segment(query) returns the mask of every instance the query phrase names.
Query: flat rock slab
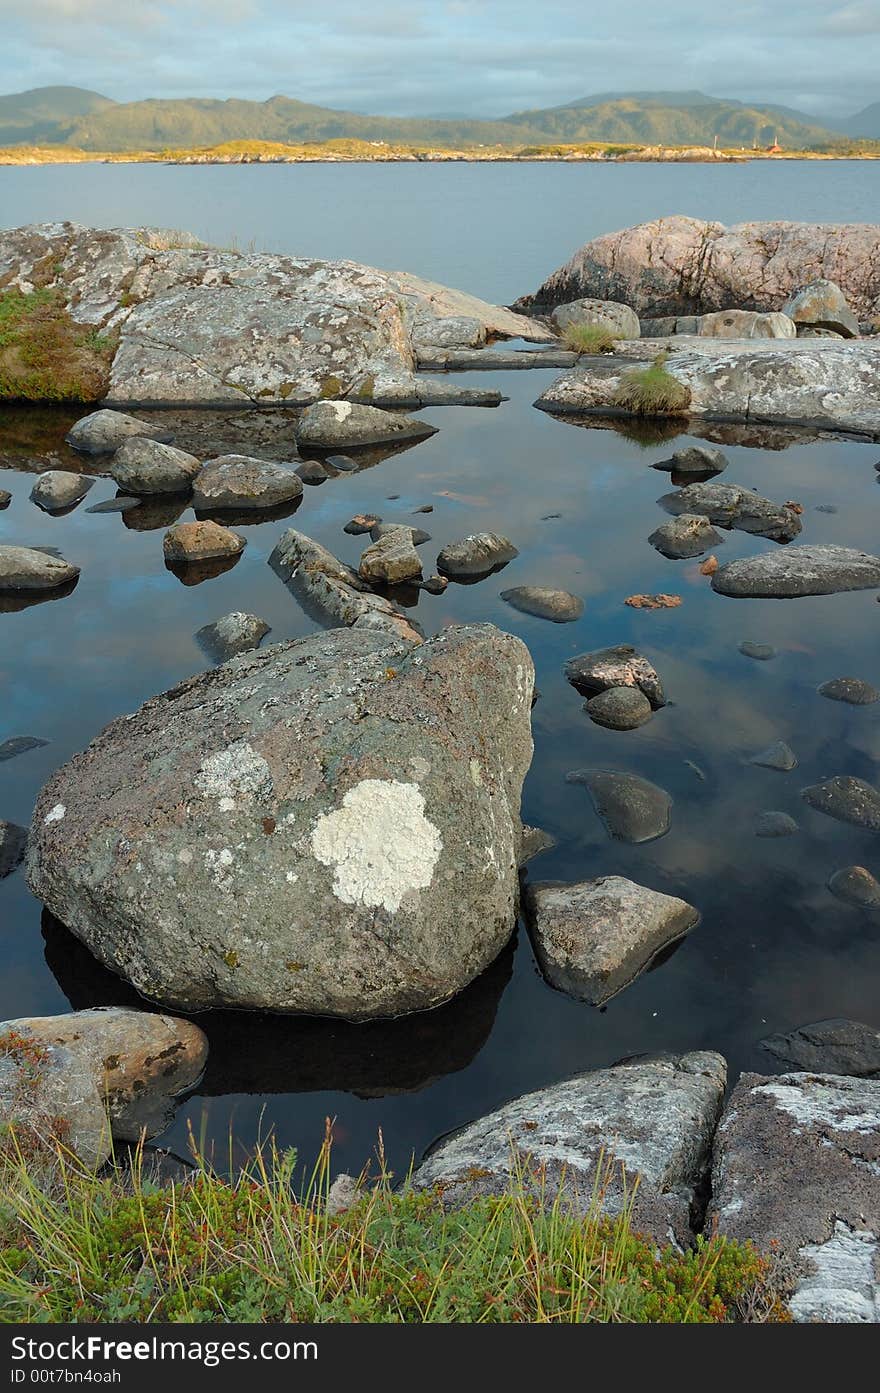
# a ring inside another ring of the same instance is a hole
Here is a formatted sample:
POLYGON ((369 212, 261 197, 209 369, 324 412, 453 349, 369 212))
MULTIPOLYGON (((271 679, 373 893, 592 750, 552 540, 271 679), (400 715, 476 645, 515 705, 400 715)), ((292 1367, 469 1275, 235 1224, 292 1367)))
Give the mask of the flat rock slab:
POLYGON ((68 585, 80 575, 80 568, 55 555, 39 549, 15 546, 0 545, 0 591, 46 591, 68 585))
POLYGON ((880 1245, 880 1082, 830 1074, 792 1073, 768 1077, 744 1073, 728 1101, 716 1136, 712 1181, 712 1200, 707 1220, 723 1236, 754 1243, 760 1251, 772 1251, 794 1275, 788 1305, 795 1321, 874 1323, 880 1319, 880 1287, 877 1262, 880 1245))
POLYGON ((248 654, 199 674, 108 726, 89 747, 55 773, 36 803, 28 858, 28 882, 42 901, 98 958, 148 997, 194 1010, 222 1006, 368 1019, 424 1010, 451 998, 492 963, 516 927, 521 786, 531 761, 532 662, 521 641, 487 625, 452 629, 416 648, 370 631, 337 629, 248 654))
POLYGON ((801 532, 802 526, 799 515, 785 504, 777 504, 745 488, 727 483, 709 482, 695 482, 662 497, 657 502, 668 512, 676 516, 682 514, 707 517, 711 523, 731 529, 741 530, 782 542, 790 541, 801 532))
POLYGON ((623 1175, 630 1195, 636 1174, 641 1177, 634 1201, 633 1229, 652 1234, 663 1245, 673 1236, 682 1244, 692 1237, 690 1208, 694 1193, 702 1185, 709 1163, 712 1136, 725 1088, 726 1064, 719 1054, 704 1052, 640 1060, 578 1076, 514 1100, 443 1139, 427 1155, 411 1179, 418 1190, 439 1188, 452 1204, 463 1204, 476 1196, 508 1193, 516 1167, 517 1179, 550 1201, 560 1192, 580 1214, 589 1211, 594 1186, 606 1167, 612 1172, 601 1199, 606 1214, 620 1214, 624 1201, 623 1175))
POLYGON ((788 1032, 768 1037, 761 1042, 763 1048, 783 1063, 786 1068, 810 1072, 862 1077, 880 1077, 880 1031, 863 1023, 844 1019, 829 1019, 800 1027, 788 1032))
POLYGON ((614 647, 583 654, 571 659, 566 663, 564 671, 566 678, 582 695, 589 696, 617 687, 633 687, 641 691, 655 710, 665 705, 665 696, 660 678, 650 661, 630 645, 619 645, 614 647))
POLYGON ((566 774, 566 782, 581 784, 587 787, 598 815, 604 824, 609 835, 613 839, 636 844, 654 840, 665 835, 670 828, 672 799, 665 790, 638 775, 622 772, 603 770, 578 770, 566 774))
POLYGON ((811 807, 837 820, 872 831, 880 831, 880 792, 871 785, 860 779, 852 776, 836 776, 817 784, 806 787, 801 792, 801 796, 811 807))
POLYGON ((401 414, 347 401, 319 401, 305 409, 295 427, 296 442, 301 449, 312 448, 327 450, 347 449, 371 445, 424 439, 436 432, 437 428, 427 423, 401 414))
POLYGON ((110 469, 111 475, 118 487, 128 494, 139 496, 188 493, 201 468, 201 461, 191 454, 164 443, 141 436, 133 435, 122 443, 114 455, 110 469))
POLYGON ((123 412, 102 408, 79 420, 66 436, 66 443, 82 453, 99 454, 114 452, 130 438, 142 437, 165 443, 170 441, 171 435, 153 423, 123 412))
POLYGON ((553 986, 591 1005, 601 1005, 621 991, 645 970, 662 950, 679 940, 699 923, 700 912, 679 898, 666 895, 615 875, 575 884, 541 882, 529 885, 526 891, 526 913, 534 949, 543 973, 553 986))
POLYGON ((829 545, 792 546, 753 557, 734 560, 719 567, 712 577, 712 588, 719 593, 735 598, 792 598, 804 596, 833 594, 856 590, 880 588, 880 558, 854 549, 829 545))
POLYGON ((574 622, 582 616, 584 607, 583 600, 566 591, 534 586, 522 586, 512 588, 501 592, 501 598, 517 610, 556 623, 565 623, 574 622))

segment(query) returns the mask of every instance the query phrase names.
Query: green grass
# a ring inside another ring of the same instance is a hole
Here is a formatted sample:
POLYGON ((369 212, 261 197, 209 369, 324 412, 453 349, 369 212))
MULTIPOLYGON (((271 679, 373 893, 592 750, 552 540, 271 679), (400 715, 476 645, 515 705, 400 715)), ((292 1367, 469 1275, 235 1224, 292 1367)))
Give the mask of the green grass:
POLYGON ((567 325, 562 332, 561 339, 564 347, 578 354, 595 355, 613 353, 617 342, 621 341, 622 335, 602 324, 575 323, 567 325))
POLYGON ((662 351, 648 368, 632 369, 624 373, 611 400, 611 405, 639 416, 682 416, 687 414, 691 399, 690 390, 666 370, 667 353, 662 351))
POLYGON ((76 325, 69 314, 63 293, 56 288, 42 287, 25 294, 16 288, 0 289, 0 400, 95 402, 105 394, 111 364, 116 345, 115 336, 101 334, 88 326, 76 325))
POLYGON ((519 1174, 504 1195, 450 1208, 440 1193, 395 1189, 381 1159, 377 1179, 363 1180, 356 1205, 335 1216, 327 1205, 331 1154, 326 1143, 311 1177, 296 1185, 296 1155, 264 1146, 233 1183, 220 1177, 200 1158, 192 1179, 179 1185, 155 1185, 137 1160, 128 1176, 87 1173, 59 1148, 51 1183, 34 1161, 34 1146, 7 1132, 0 1160, 0 1321, 6 1322, 542 1322, 727 1322, 739 1319, 782 1320, 782 1309, 769 1290, 767 1264, 748 1247, 712 1238, 683 1255, 668 1249, 662 1253, 631 1231, 629 1207, 613 1222, 600 1216, 600 1185, 585 1218, 577 1218, 559 1198, 545 1206, 532 1194, 534 1177, 519 1174))

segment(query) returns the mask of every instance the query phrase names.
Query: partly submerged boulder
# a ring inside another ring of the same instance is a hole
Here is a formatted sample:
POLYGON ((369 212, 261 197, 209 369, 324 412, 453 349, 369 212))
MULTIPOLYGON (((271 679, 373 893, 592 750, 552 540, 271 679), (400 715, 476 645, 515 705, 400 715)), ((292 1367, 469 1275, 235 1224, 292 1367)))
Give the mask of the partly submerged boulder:
POLYGON ((0 592, 37 591, 51 590, 67 585, 76 580, 80 572, 78 567, 53 554, 34 548, 0 545, 0 592))
POLYGON ((223 511, 256 511, 278 507, 294 502, 303 495, 303 483, 292 464, 260 459, 241 455, 224 455, 211 460, 200 472, 193 486, 193 504, 198 512, 223 511))
POLYGON ((100 959, 151 998, 191 1009, 220 1006, 327 1014, 364 1019, 424 1009, 452 997, 491 962, 512 933, 516 912, 520 789, 531 759, 532 663, 522 642, 489 626, 450 629, 416 649, 371 632, 336 630, 241 657, 191 679, 112 724, 85 751, 55 773, 37 802, 27 869, 32 890, 100 959))
POLYGON ((737 559, 719 567, 712 576, 712 586, 718 593, 733 597, 784 598, 831 594, 863 589, 880 589, 880 558, 854 549, 830 545, 788 546, 779 550, 737 559))
POLYGON ((297 444, 304 449, 334 450, 423 439, 435 433, 437 428, 423 421, 416 420, 401 414, 357 403, 330 400, 317 402, 302 413, 295 427, 297 444))
POLYGON ((117 486, 127 494, 139 497, 166 494, 188 493, 201 468, 201 461, 193 455, 169 445, 146 437, 133 435, 118 448, 110 466, 110 473, 117 486))

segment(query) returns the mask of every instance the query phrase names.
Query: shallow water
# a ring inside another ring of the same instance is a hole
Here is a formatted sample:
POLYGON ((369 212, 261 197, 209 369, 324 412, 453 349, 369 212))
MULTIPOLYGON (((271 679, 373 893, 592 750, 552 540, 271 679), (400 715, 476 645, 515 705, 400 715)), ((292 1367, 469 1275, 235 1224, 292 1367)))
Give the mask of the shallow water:
MULTIPOLYGON (((702 924, 672 955, 599 1011, 571 1000, 542 982, 525 934, 457 1002, 421 1017, 369 1026, 224 1014, 200 1018, 212 1042, 208 1073, 198 1093, 183 1105, 165 1141, 183 1148, 188 1125, 224 1150, 230 1124, 242 1147, 273 1126, 282 1143, 314 1151, 326 1116, 336 1117, 337 1164, 359 1169, 382 1129, 392 1164, 399 1168, 437 1136, 522 1091, 643 1051, 714 1048, 727 1055, 733 1077, 743 1068, 774 1071, 758 1042, 767 1034, 838 1014, 879 1025, 880 916, 841 904, 825 887, 835 869, 857 862, 880 874, 877 837, 826 818, 803 804, 798 790, 827 775, 852 774, 877 782, 880 705, 858 708, 826 701, 815 690, 827 678, 853 674, 880 685, 874 592, 787 601, 737 601, 714 594, 695 562, 666 561, 646 541, 666 515, 655 501, 671 487, 668 476, 649 467, 691 438, 644 448, 615 432, 558 421, 532 408, 548 373, 469 374, 469 385, 499 385, 510 399, 497 409, 435 409, 421 414, 441 428, 436 436, 370 467, 307 489, 294 523, 354 564, 363 544, 341 530, 355 512, 414 521, 433 535, 423 550, 428 571, 443 544, 482 527, 508 534, 521 553, 505 570, 477 584, 420 597, 416 614, 429 633, 450 622, 490 620, 523 637, 534 657, 541 696, 534 710, 535 759, 525 787, 523 817, 556 835, 558 847, 530 864, 533 879, 576 879, 616 872, 692 901, 703 913, 702 924), (560 670, 570 655, 631 641, 653 659, 671 703, 635 733, 615 733, 592 725, 560 670), (590 766, 635 771, 667 788, 675 799, 669 835, 638 847, 609 841, 584 788, 564 782, 568 770, 590 766), (579 622, 557 626, 510 609, 499 592, 520 584, 561 585, 585 598, 579 622), (792 745, 800 765, 788 775, 748 765, 748 757, 778 738, 792 745), (789 811, 801 829, 787 840, 757 840, 753 821, 767 808, 789 811), (680 608, 650 613, 623 606, 628 594, 661 591, 682 595, 680 608), (773 644, 780 656, 762 664, 737 652, 741 639, 773 644), (410 518, 426 502, 434 512, 410 518)), ((267 642, 307 634, 313 625, 265 562, 286 520, 239 526, 249 544, 235 568, 198 586, 185 587, 162 563, 162 535, 170 514, 92 515, 85 510, 116 491, 102 478, 72 514, 49 518, 28 501, 35 471, 50 464, 83 467, 61 442, 71 413, 5 410, 0 416, 0 482, 14 497, 0 517, 0 540, 58 548, 84 571, 68 596, 0 616, 0 739, 29 733, 50 743, 0 765, 0 816, 26 824, 41 783, 113 717, 205 666, 194 631, 233 608, 261 614, 273 627, 267 642)), ((627 166, 599 172, 622 180, 631 204, 588 213, 593 225, 540 248, 504 218, 476 234, 450 217, 445 230, 446 269, 418 238, 385 257, 371 251, 372 221, 343 233, 324 207, 328 245, 318 246, 316 211, 306 209, 311 245, 266 225, 265 245, 348 254, 409 267, 504 298, 531 286, 585 235, 659 212, 644 205, 667 178, 690 177, 689 210, 758 217, 767 207, 718 208, 736 192, 718 178, 765 177, 766 166, 722 170, 627 166)), ((877 445, 801 438, 781 449, 724 443, 731 464, 722 478, 804 506, 802 542, 829 541, 877 551, 877 445)), ((137 999, 32 900, 20 871, 0 883, 0 1018, 137 999)), ((233 180, 266 175, 270 170, 135 170, 99 167, 86 171, 0 171, 2 220, 89 214, 78 178, 135 185, 138 199, 103 205, 107 222, 156 221, 206 228, 158 193, 180 175, 233 180), (19 176, 15 218, 9 215, 10 173, 19 176)), ((256 452, 284 455, 288 418, 251 415, 240 427, 256 452)), ((179 444, 199 434, 223 447, 236 423, 191 412, 176 418, 179 444)), ((414 171, 465 184, 472 177, 520 178, 517 167, 448 166, 414 171)), ((719 561, 760 552, 774 544, 732 531, 718 550, 719 561)), ((859 217, 859 183, 840 187, 837 216, 859 217)), ((780 215, 821 216, 819 186, 780 215)), ((299 172, 346 180, 350 169, 299 172)), ((683 205, 666 183, 662 208, 683 205)), ((560 184, 582 171, 549 168, 560 184)), ((407 165, 360 172, 385 177, 407 165)))

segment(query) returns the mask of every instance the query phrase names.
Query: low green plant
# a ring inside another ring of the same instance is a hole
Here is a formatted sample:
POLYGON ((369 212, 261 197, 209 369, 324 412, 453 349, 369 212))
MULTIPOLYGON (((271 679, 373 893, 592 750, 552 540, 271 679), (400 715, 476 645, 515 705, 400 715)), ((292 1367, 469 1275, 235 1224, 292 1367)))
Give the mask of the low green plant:
POLYGON ((682 416, 687 414, 691 401, 690 390, 668 372, 665 365, 669 354, 664 351, 659 354, 650 366, 640 369, 631 369, 623 374, 611 400, 613 406, 640 416, 682 416))
POLYGON ((589 355, 609 354, 614 352, 616 343, 623 337, 604 324, 575 323, 565 326, 561 336, 563 344, 566 348, 578 354, 589 355))
POLYGON ((53 1184, 36 1183, 27 1158, 9 1139, 0 1152, 0 1319, 6 1322, 200 1321, 205 1322, 704 1322, 784 1318, 767 1284, 767 1263, 750 1248, 717 1238, 701 1240, 691 1252, 663 1251, 631 1229, 631 1197, 615 1220, 602 1216, 602 1178, 584 1215, 578 1215, 567 1200, 543 1196, 541 1175, 516 1169, 507 1193, 449 1206, 442 1192, 395 1188, 381 1155, 377 1179, 361 1178, 357 1203, 340 1214, 329 1204, 330 1146, 325 1143, 313 1172, 297 1185, 295 1153, 264 1145, 235 1180, 224 1179, 197 1153, 191 1179, 177 1184, 153 1184, 141 1150, 126 1173, 90 1174, 59 1147, 53 1184))
POLYGON ((28 293, 13 287, 0 291, 0 400, 94 402, 104 395, 116 344, 115 334, 103 334, 90 327, 76 324, 70 316, 63 291, 56 287, 39 287, 28 293))

